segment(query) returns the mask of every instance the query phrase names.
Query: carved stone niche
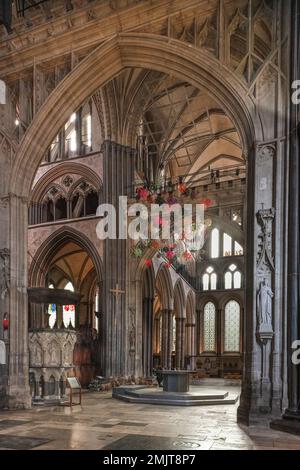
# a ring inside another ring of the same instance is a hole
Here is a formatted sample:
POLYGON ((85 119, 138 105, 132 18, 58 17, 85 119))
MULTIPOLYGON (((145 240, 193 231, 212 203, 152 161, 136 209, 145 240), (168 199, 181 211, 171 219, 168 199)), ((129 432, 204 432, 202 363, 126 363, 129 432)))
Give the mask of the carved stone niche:
POLYGON ((9 289, 10 283, 10 254, 8 249, 0 249, 0 298, 3 300, 9 289))
POLYGON ((66 377, 74 375, 73 353, 76 341, 76 332, 72 330, 67 330, 35 330, 30 332, 29 337, 29 350, 30 382, 33 403, 60 401, 64 398, 66 386, 66 377))
POLYGON ((274 262, 272 246, 272 225, 275 215, 274 207, 269 209, 262 209, 257 212, 257 220, 260 226, 260 232, 258 236, 258 247, 257 270, 257 300, 256 304, 257 308, 257 331, 258 339, 264 344, 273 338, 274 333, 273 328, 273 300, 274 294, 271 287, 272 281, 272 274, 274 271, 274 262))

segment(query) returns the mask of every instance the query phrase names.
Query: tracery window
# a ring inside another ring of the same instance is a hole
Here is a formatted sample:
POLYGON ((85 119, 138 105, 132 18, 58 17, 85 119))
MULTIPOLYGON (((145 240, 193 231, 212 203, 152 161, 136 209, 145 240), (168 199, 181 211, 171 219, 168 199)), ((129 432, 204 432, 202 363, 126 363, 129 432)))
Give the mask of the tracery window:
POLYGON ((241 288, 241 284, 242 278, 241 273, 237 268, 236 264, 231 264, 226 272, 224 277, 225 289, 239 289, 241 288))
POLYGON ((215 228, 211 231, 210 242, 210 258, 218 258, 221 256, 225 257, 234 256, 239 256, 243 255, 243 248, 240 243, 233 239, 230 235, 225 232, 223 232, 217 228, 215 228))
POLYGON ((32 202, 29 211, 29 224, 31 225, 48 222, 54 222, 60 220, 84 217, 95 215, 99 204, 99 192, 92 184, 85 180, 80 179, 76 186, 69 174, 63 177, 62 181, 55 182, 47 189, 42 198, 41 202, 32 202))
POLYGON ((203 328, 203 348, 205 352, 215 352, 216 336, 216 310, 215 306, 213 302, 207 302, 204 307, 203 328))
POLYGON ((215 272, 214 273, 214 268, 211 266, 210 266, 205 270, 207 271, 203 274, 202 279, 203 290, 205 291, 210 290, 216 290, 217 286, 217 276, 215 272))
MULTIPOLYGON (((73 305, 67 305, 63 306, 63 322, 65 327, 67 328, 71 325, 74 329, 75 327, 75 306, 73 305)), ((48 324, 51 329, 53 329, 56 323, 57 317, 57 308, 56 304, 50 304, 48 307, 48 313, 49 315, 48 324)), ((65 287, 64 289, 67 290, 74 292, 74 288, 72 283, 68 282, 65 287)), ((53 289, 55 285, 51 284, 48 286, 53 289)))
POLYGON ((224 352, 240 352, 240 306, 238 302, 234 300, 229 300, 225 306, 224 335, 224 352))

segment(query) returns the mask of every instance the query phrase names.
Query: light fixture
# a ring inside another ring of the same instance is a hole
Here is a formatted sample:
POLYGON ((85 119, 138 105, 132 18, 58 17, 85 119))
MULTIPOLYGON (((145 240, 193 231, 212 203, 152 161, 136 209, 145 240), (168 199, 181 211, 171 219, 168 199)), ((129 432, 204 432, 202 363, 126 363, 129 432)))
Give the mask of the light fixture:
POLYGON ((15 125, 18 126, 19 126, 20 123, 19 119, 15 119, 15 125))

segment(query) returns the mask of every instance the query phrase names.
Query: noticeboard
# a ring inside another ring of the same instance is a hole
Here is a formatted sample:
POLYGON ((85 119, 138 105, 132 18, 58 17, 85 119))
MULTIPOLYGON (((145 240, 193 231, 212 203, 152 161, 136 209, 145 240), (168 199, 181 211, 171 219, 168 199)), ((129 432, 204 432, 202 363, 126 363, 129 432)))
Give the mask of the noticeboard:
POLYGON ((71 377, 67 378, 67 380, 68 386, 72 389, 81 389, 81 386, 77 378, 75 377, 71 377))

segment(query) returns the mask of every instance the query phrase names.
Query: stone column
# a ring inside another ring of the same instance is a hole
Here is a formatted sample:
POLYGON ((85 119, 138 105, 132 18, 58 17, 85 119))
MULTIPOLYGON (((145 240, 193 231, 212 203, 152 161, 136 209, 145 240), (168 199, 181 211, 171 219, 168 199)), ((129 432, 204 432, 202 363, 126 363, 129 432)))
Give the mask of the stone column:
POLYGON ((56 324, 58 329, 62 328, 64 326, 63 319, 63 306, 57 304, 56 307, 56 324))
MULTIPOLYGON (((299 229, 299 201, 300 179, 300 167, 299 163, 300 153, 300 136, 299 105, 291 104, 291 125, 290 148, 289 177, 289 203, 288 226, 289 233, 288 238, 288 299, 287 318, 288 328, 287 332, 288 388, 288 408, 285 412, 285 416, 293 416, 300 420, 300 366, 294 363, 292 359, 293 354, 298 347, 296 341, 300 341, 299 308, 300 310, 299 287, 300 244, 299 229)), ((291 81, 299 80, 300 76, 300 48, 299 44, 300 38, 300 27, 299 23, 300 13, 300 0, 295 0, 293 4, 292 27, 292 36, 293 46, 291 70, 291 81)))
MULTIPOLYGON (((126 291, 127 284, 127 276, 128 272, 126 267, 127 259, 126 239, 118 239, 114 240, 106 239, 104 243, 104 250, 103 269, 104 275, 102 297, 103 327, 104 330, 102 348, 103 368, 102 374, 108 377, 115 376, 126 375, 126 355, 129 354, 130 344, 130 338, 128 338, 126 312, 126 300, 128 293, 121 293, 115 296, 111 291, 118 283, 119 290, 126 291)), ((103 191, 103 202, 112 204, 115 207, 117 215, 117 227, 119 232, 118 216, 119 204, 119 196, 131 195, 134 175, 134 150, 108 140, 103 143, 103 180, 104 184, 103 191)))
POLYGON ((196 325, 197 324, 193 323, 191 325, 191 357, 190 364, 191 370, 195 370, 196 368, 196 346, 195 342, 196 336, 196 325))
POLYGON ((152 375, 153 353, 152 347, 153 335, 153 299, 147 298, 143 300, 143 324, 142 328, 143 328, 142 346, 143 366, 143 373, 145 377, 149 377, 152 375))
POLYGON ((161 348, 160 341, 160 317, 158 314, 155 318, 154 323, 154 338, 153 347, 153 351, 157 354, 159 353, 161 348))
POLYGON ((10 339, 9 364, 8 401, 9 408, 30 408, 31 404, 29 381, 28 354, 28 308, 27 285, 27 225, 28 211, 27 200, 22 197, 14 195, 10 195, 10 231, 9 235, 10 243, 10 274, 9 297, 10 339))
POLYGON ((162 365, 163 369, 171 369, 172 361, 172 320, 173 314, 172 310, 164 309, 166 310, 162 310, 162 352, 161 350, 162 358, 162 365))
POLYGON ((176 318, 176 356, 175 367, 180 370, 184 369, 184 357, 185 331, 185 318, 176 318))
POLYGON ((201 345, 201 310, 196 310, 196 355, 198 355, 202 352, 200 351, 201 345))

